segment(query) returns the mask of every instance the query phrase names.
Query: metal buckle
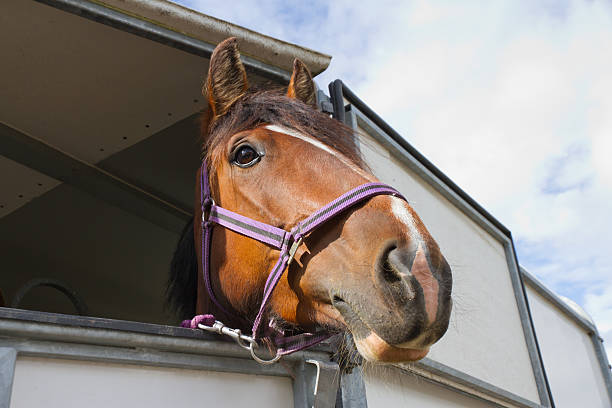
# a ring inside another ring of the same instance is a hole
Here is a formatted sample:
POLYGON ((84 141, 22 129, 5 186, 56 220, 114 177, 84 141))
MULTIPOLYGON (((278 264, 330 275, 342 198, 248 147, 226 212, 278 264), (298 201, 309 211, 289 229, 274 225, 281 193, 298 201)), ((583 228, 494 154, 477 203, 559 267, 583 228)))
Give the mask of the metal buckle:
POLYGON ((208 222, 208 219, 210 216, 212 206, 216 205, 214 199, 210 196, 204 199, 202 203, 202 222, 204 223, 208 222))
POLYGON ((207 326, 203 324, 198 324, 198 328, 210 332, 212 332, 228 336, 235 340, 237 344, 243 348, 248 350, 252 348, 252 344, 256 343, 254 339, 251 336, 243 335, 240 329, 234 329, 229 327, 225 325, 219 321, 215 321, 212 326, 207 326))
POLYGON ((296 253, 298 248, 301 244, 303 241, 303 237, 300 237, 298 240, 294 241, 290 248, 288 252, 289 257, 287 263, 287 267, 289 266, 294 259, 296 253))

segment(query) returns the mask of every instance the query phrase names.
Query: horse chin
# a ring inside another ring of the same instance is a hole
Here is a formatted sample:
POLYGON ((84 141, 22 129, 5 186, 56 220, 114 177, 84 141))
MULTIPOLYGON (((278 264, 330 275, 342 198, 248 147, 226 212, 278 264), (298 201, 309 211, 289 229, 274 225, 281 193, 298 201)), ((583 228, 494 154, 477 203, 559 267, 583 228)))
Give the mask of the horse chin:
POLYGON ((406 348, 394 346, 386 342, 375 333, 372 330, 366 337, 354 338, 355 345, 360 354, 367 360, 373 362, 394 363, 420 360, 428 354, 430 348, 418 349, 406 348))
POLYGON ((429 351, 429 347, 420 347, 412 342, 395 345, 388 343, 362 321, 347 303, 335 297, 333 305, 347 329, 351 332, 355 346, 364 359, 371 362, 386 363, 393 363, 415 361, 419 360, 425 357, 429 351))

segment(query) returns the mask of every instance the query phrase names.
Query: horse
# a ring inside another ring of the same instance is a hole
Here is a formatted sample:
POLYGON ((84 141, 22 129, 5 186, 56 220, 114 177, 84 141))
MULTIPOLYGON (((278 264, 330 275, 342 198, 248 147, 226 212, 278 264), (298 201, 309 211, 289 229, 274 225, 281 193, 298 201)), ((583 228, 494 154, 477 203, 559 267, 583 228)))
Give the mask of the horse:
POLYGON ((182 318, 207 313, 245 333, 258 330, 251 326, 259 317, 284 333, 349 333, 359 354, 367 361, 387 363, 413 361, 423 358, 447 330, 452 306, 452 271, 439 247, 409 203, 391 187, 381 193, 374 194, 333 213, 333 217, 296 239, 297 233, 293 232, 291 260, 280 241, 276 246, 249 236, 247 224, 274 231, 293 231, 321 208, 361 186, 381 185, 366 165, 355 142, 355 131, 316 109, 316 87, 307 66, 296 58, 287 90, 250 88, 235 37, 220 43, 212 53, 207 76, 202 91, 208 103, 201 117, 202 165, 197 174, 194 218, 183 231, 172 260, 166 298, 182 318), (213 208, 222 208, 234 216, 235 224, 247 223, 233 229, 211 224, 213 208), (288 259, 287 264, 269 291, 270 269, 288 259))

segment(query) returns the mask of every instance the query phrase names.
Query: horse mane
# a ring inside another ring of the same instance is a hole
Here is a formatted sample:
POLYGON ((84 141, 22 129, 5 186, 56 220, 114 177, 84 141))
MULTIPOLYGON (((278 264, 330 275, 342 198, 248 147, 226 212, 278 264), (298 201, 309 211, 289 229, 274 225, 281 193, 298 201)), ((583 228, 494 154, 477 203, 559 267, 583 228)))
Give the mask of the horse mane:
MULTIPOLYGON (((297 99, 288 97, 280 89, 260 90, 249 90, 248 92, 237 100, 223 116, 213 118, 210 108, 203 113, 201 121, 202 142, 202 158, 207 162, 209 174, 214 175, 220 161, 226 159, 228 155, 227 140, 236 133, 256 128, 262 125, 279 125, 309 135, 342 154, 360 168, 368 169, 355 142, 355 131, 349 127, 297 99)), ((182 319, 190 319, 195 314, 197 297, 198 264, 194 239, 194 224, 192 219, 184 228, 172 258, 166 292, 166 304, 182 319)))
POLYGON ((194 224, 192 218, 183 229, 172 258, 165 294, 167 308, 174 312, 181 320, 190 319, 195 315, 197 297, 198 263, 194 239, 194 224))

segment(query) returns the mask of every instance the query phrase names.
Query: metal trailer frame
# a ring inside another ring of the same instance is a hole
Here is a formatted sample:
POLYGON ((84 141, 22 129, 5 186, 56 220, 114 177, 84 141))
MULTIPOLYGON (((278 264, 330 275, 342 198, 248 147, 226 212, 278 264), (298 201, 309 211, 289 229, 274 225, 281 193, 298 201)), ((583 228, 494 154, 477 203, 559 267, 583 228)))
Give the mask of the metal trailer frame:
POLYGON ((342 379, 341 392, 339 392, 339 366, 330 360, 331 349, 324 344, 307 351, 285 356, 283 364, 262 365, 254 361, 248 352, 230 341, 225 341, 216 335, 184 328, 117 320, 76 316, 5 308, 0 308, 0 327, 2 331, 0 338, 0 408, 9 408, 16 361, 18 356, 28 356, 176 368, 193 369, 221 372, 287 377, 292 379, 294 404, 296 408, 362 407, 361 403, 364 396, 355 381, 351 381, 350 376, 342 379))
MULTIPOLYGON (((0 308, 0 324, 4 337, 0 339, 0 408, 9 406, 15 362, 18 355, 52 357, 171 367, 194 368, 217 371, 289 376, 280 366, 263 367, 255 363, 238 346, 184 329, 158 325, 0 308), (79 341, 78 347, 66 341, 79 341)), ((360 125, 465 214, 503 244, 541 403, 537 404, 452 368, 428 359, 412 365, 410 369, 421 375, 434 374, 422 378, 490 402, 499 400, 521 407, 554 407, 534 330, 523 282, 523 277, 539 292, 589 332, 612 400, 612 381, 607 360, 596 328, 568 307, 555 295, 524 271, 520 273, 511 234, 508 230, 407 142, 339 80, 330 84, 331 103, 323 98, 320 103, 337 118, 350 125, 360 125), (474 392, 465 392, 465 385, 474 392), (344 99, 350 103, 345 108, 344 99)), ((172 231, 179 232, 189 212, 117 177, 97 167, 65 153, 42 141, 3 125, 0 129, 0 153, 13 160, 84 190, 172 231)), ((215 46, 86 0, 34 0, 70 13, 200 56, 209 58, 215 46)), ((296 407, 307 406, 313 398, 306 390, 312 390, 321 367, 308 365, 314 361, 326 361, 330 351, 321 346, 313 351, 300 353, 286 359, 295 368, 294 393, 296 407)), ((341 377, 338 401, 344 407, 366 407, 364 382, 358 369, 341 377)), ((276 81, 287 83, 291 73, 242 55, 246 70, 276 81)))
POLYGON ((596 326, 591 322, 579 314, 557 295, 525 269, 521 266, 520 270, 524 281, 540 295, 551 303, 580 327, 585 330, 591 341, 598 361, 611 405, 612 407, 612 367, 608 360, 606 352, 603 346, 603 340, 599 334, 596 326))
POLYGON ((333 117, 354 128, 359 126, 382 145, 467 216, 501 243, 505 250, 507 263, 524 335, 541 404, 535 404, 531 401, 460 371, 426 358, 412 365, 418 375, 421 371, 433 374, 444 380, 460 386, 467 386, 475 391, 474 396, 490 401, 489 397, 510 403, 520 407, 555 407, 546 375, 522 278, 511 232, 475 201, 432 163, 421 154, 358 97, 358 96, 339 79, 329 83, 330 99, 329 103, 333 108, 333 117))

